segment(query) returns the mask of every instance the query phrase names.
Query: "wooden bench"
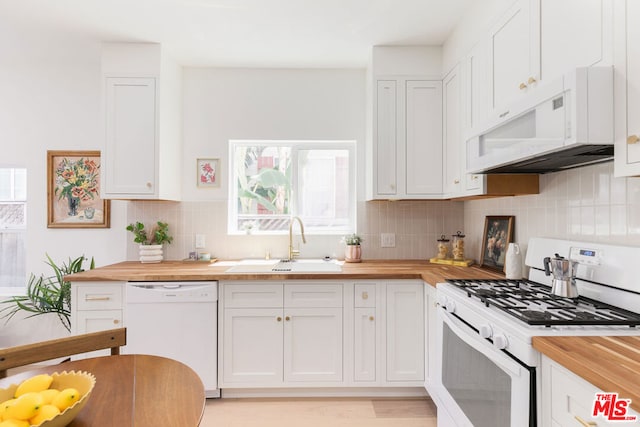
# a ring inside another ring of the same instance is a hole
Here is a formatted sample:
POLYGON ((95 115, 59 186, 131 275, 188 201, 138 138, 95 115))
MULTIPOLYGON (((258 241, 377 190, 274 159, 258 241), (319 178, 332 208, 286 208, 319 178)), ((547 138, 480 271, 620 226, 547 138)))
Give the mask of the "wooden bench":
POLYGON ((111 349, 111 355, 116 355, 120 354, 120 347, 126 345, 126 328, 114 329, 84 334, 7 348, 0 349, 0 378, 5 378, 9 369, 63 357, 105 349, 111 349))

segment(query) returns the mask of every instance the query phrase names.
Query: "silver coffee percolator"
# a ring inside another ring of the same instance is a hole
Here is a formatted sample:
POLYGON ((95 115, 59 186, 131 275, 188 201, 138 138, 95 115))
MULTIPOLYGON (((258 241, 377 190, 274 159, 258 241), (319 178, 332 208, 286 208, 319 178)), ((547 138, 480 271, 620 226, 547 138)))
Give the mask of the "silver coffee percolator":
POLYGON ((578 298, 578 293, 575 278, 577 272, 578 262, 573 260, 567 259, 557 254, 556 253, 554 258, 546 257, 544 260, 545 274, 548 276, 553 275, 551 293, 557 296, 568 298, 578 298))

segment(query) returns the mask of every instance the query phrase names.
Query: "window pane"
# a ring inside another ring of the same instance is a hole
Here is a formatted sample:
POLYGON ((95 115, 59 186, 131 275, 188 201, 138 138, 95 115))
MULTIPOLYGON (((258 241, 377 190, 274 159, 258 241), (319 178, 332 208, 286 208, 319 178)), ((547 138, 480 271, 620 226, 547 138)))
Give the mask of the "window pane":
POLYGON ((8 168, 0 168, 0 286, 21 287, 26 286, 26 255, 25 251, 26 233, 26 169, 8 168))
POLYGON ((349 150, 331 150, 313 149, 311 150, 300 150, 298 160, 298 188, 300 188, 298 211, 308 228, 334 226, 344 226, 349 224, 349 150))
POLYGON ((253 229, 260 230, 285 230, 288 224, 287 219, 290 215, 291 175, 291 147, 263 145, 259 146, 236 146, 234 156, 237 184, 237 230, 253 229))

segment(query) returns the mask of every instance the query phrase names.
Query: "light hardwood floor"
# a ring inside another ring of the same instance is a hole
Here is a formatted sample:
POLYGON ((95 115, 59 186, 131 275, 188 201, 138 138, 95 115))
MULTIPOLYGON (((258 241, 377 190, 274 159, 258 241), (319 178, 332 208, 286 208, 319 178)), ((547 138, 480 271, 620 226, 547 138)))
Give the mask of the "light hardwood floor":
POLYGON ((429 398, 419 399, 318 398, 290 399, 280 398, 276 399, 208 399, 201 427, 316 427, 436 427, 436 407, 429 398))

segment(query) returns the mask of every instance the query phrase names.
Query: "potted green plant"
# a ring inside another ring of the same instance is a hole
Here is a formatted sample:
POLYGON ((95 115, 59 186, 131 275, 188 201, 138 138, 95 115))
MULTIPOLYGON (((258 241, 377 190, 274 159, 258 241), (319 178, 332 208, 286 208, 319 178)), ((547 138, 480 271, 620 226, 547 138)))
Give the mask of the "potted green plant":
POLYGON ((159 220, 151 233, 148 234, 144 224, 140 222, 133 224, 129 224, 126 229, 134 234, 134 242, 140 244, 139 251, 140 261, 143 263, 157 263, 163 261, 163 244, 170 244, 174 238, 169 235, 168 224, 159 220))
POLYGON ((361 262, 361 258, 362 252, 361 247, 361 243, 363 240, 361 237, 354 233, 343 237, 342 241, 346 244, 345 253, 345 262, 352 262, 354 263, 361 262))
MULTIPOLYGON (((47 277, 43 275, 37 277, 31 273, 25 295, 15 296, 1 302, 5 306, 0 312, 7 323, 14 316, 21 311, 29 313, 28 317, 32 317, 47 314, 56 314, 67 330, 71 331, 70 314, 70 308, 71 286, 70 282, 64 280, 64 276, 84 271, 83 264, 86 259, 84 255, 74 259, 69 258, 68 263, 64 263, 60 266, 56 265, 47 253, 47 264, 54 270, 54 275, 47 277)), ((89 269, 96 267, 92 257, 89 269)))

